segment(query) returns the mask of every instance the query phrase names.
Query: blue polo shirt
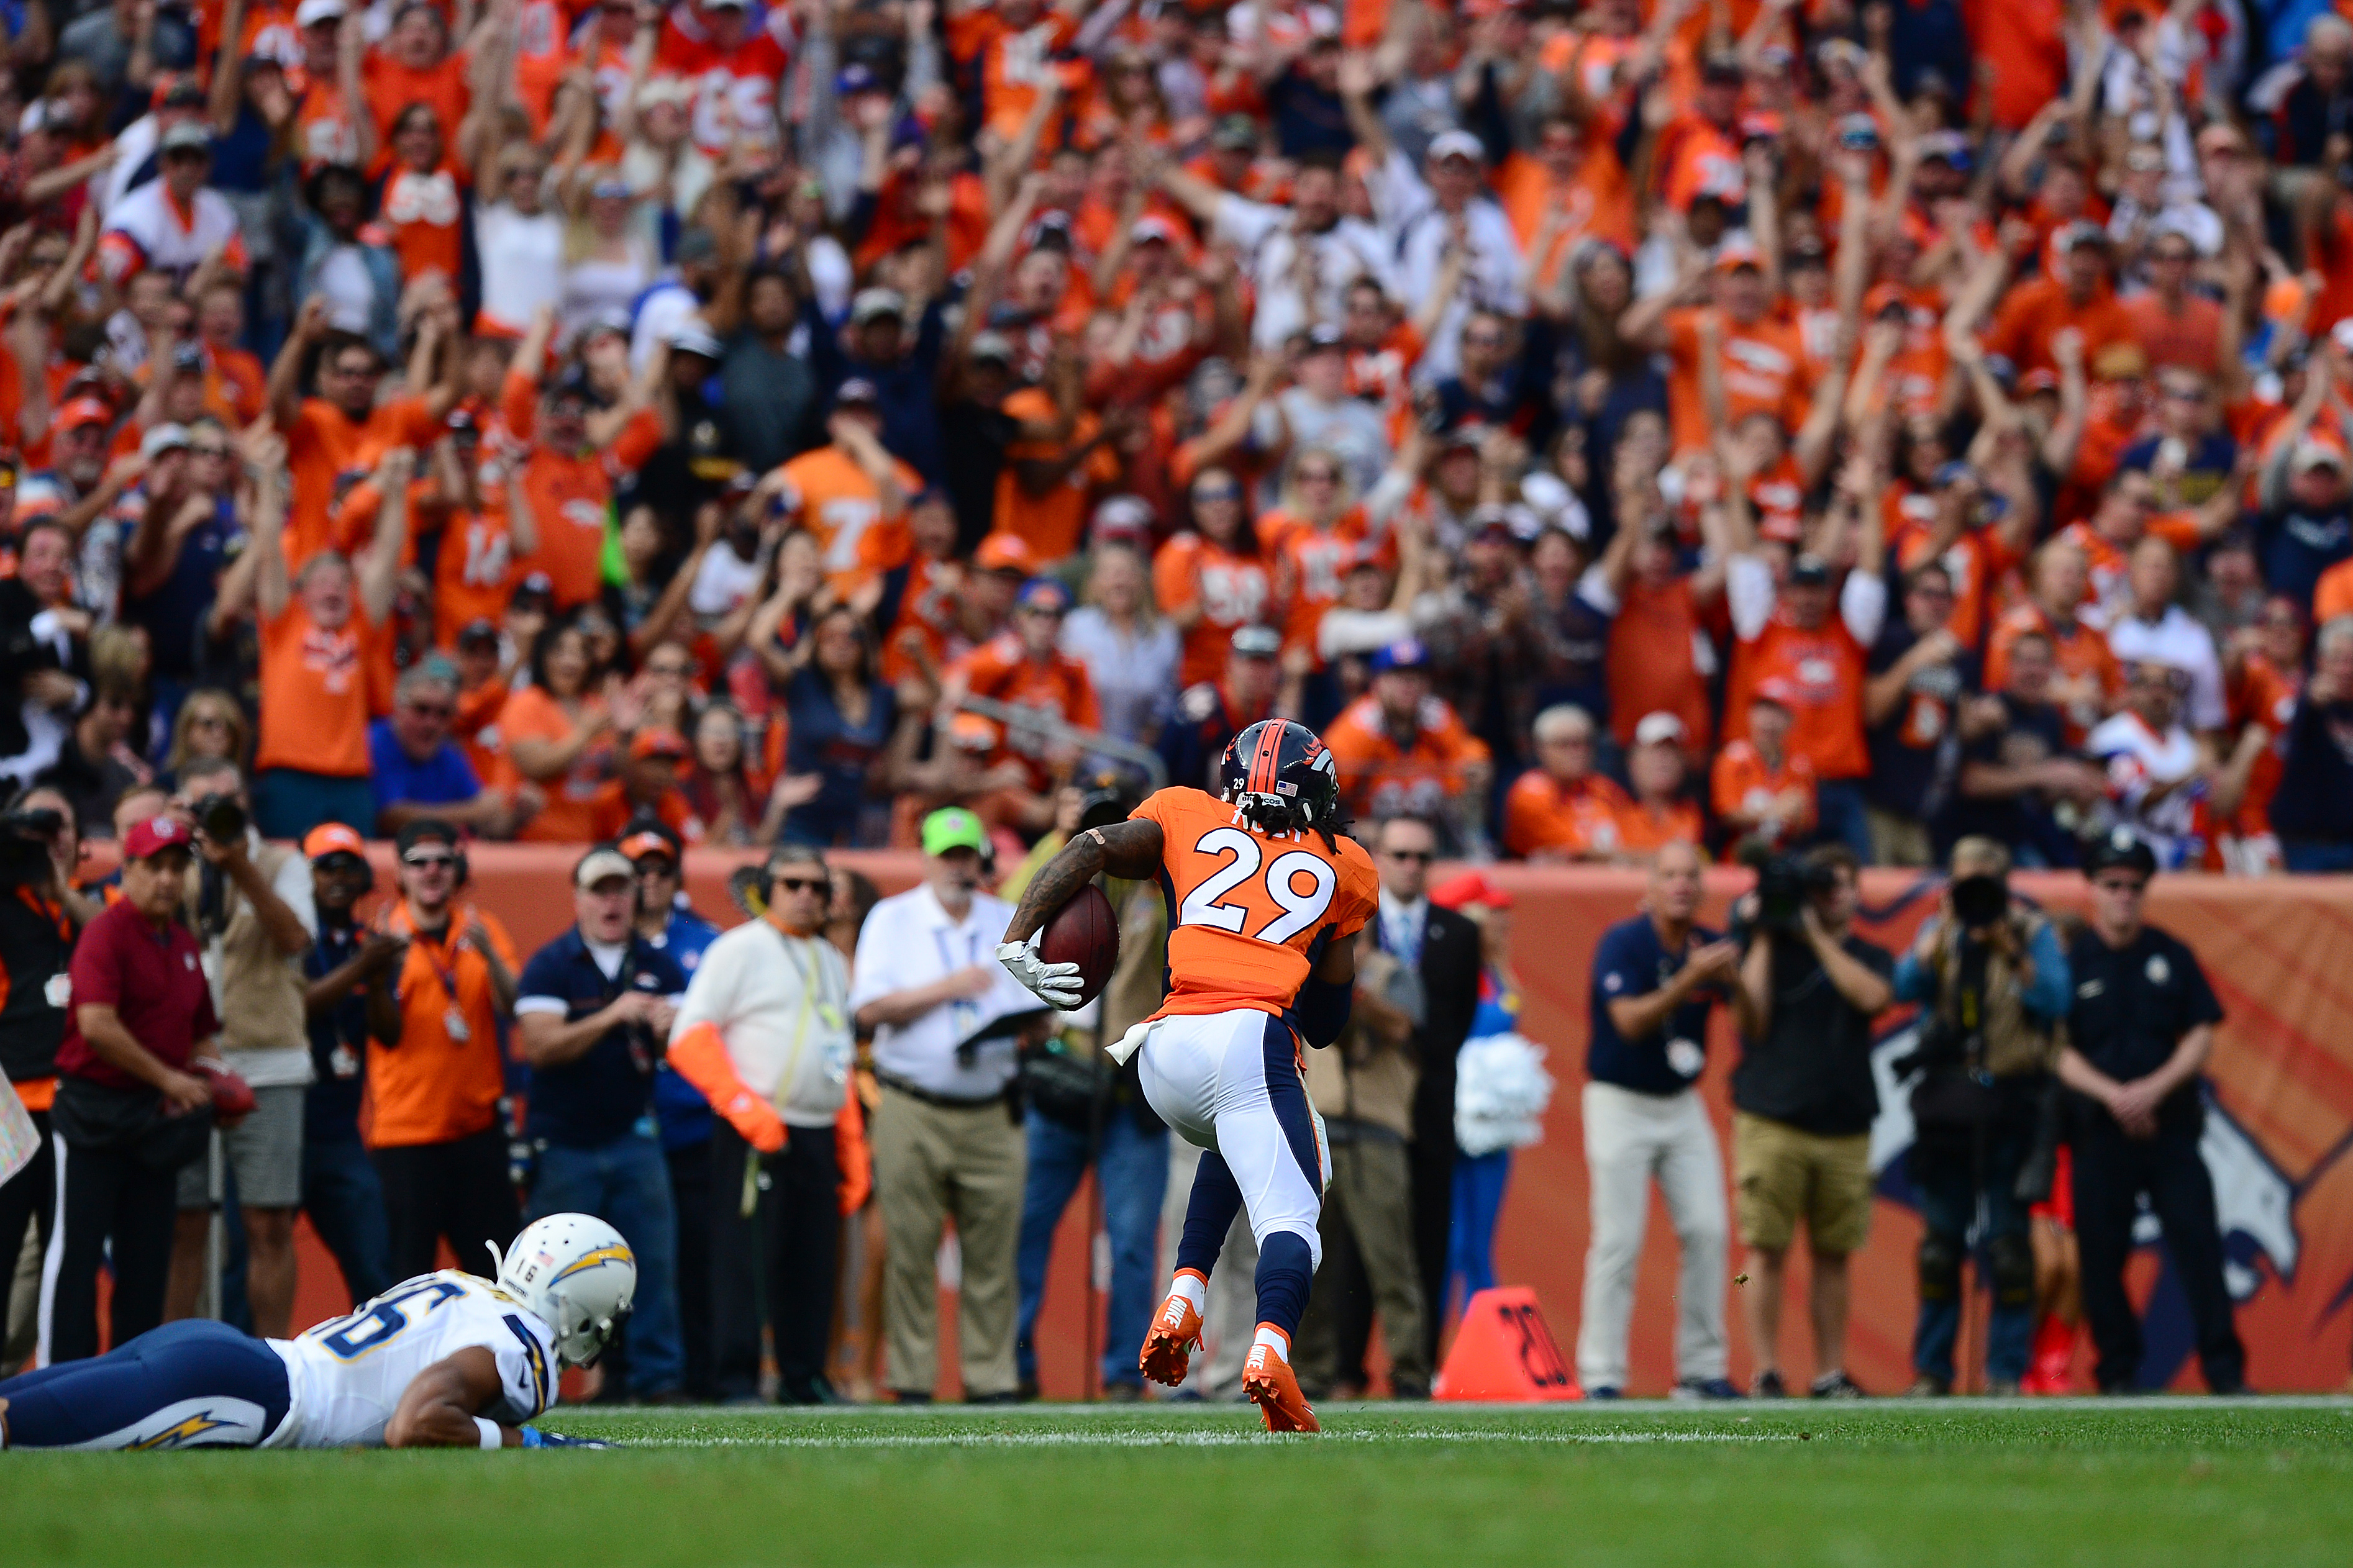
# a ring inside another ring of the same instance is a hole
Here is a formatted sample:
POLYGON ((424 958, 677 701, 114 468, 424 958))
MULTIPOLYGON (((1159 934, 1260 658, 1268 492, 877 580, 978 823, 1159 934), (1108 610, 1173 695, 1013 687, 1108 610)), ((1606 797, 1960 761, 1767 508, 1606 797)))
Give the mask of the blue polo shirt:
MULTIPOLYGON (((531 1072, 525 1136, 566 1148, 597 1148, 625 1136, 648 1113, 661 1042, 643 1025, 610 1029, 581 1056, 560 1066, 531 1072)), ((683 994, 687 980, 676 959, 633 934, 612 975, 607 976, 575 926, 533 955, 518 982, 517 1016, 548 1013, 572 1022, 601 1011, 628 989, 675 999, 683 994)))
MULTIPOLYGON (((654 1105, 665 1150, 675 1150, 708 1142, 715 1118, 705 1097, 668 1065, 666 1056, 657 1071, 654 1087, 654 1105)), ((671 911, 663 934, 648 940, 649 944, 672 957, 691 981, 705 950, 717 938, 719 929, 681 904, 671 911)))
POLYGON ((1630 1041, 1621 1036, 1609 1016, 1609 1003, 1655 994, 1683 967, 1691 950, 1718 940, 1718 933, 1694 925, 1683 951, 1671 953, 1661 942, 1650 917, 1641 914, 1607 931, 1595 952, 1590 976, 1590 1038, 1588 1067, 1590 1079, 1647 1094, 1670 1095, 1692 1087, 1704 1063, 1709 1007, 1719 998, 1715 988, 1701 988, 1670 1016, 1663 1029, 1630 1041))
POLYGON ((470 762, 454 743, 445 740, 434 754, 421 763, 410 758, 398 743, 388 718, 373 722, 368 736, 374 798, 378 814, 394 805, 462 805, 473 801, 481 792, 481 783, 470 762))

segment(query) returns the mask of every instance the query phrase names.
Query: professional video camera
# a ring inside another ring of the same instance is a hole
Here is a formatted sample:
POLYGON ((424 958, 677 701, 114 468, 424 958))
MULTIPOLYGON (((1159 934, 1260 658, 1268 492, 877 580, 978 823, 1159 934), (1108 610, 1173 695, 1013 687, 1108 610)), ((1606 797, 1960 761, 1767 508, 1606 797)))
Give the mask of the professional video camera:
POLYGON ((217 846, 243 839, 248 825, 248 816, 243 807, 234 795, 224 793, 214 793, 202 797, 195 803, 192 812, 196 826, 217 846))
POLYGON ((1757 872, 1757 909, 1752 919, 1736 921, 1736 936, 1745 943, 1753 931, 1795 936, 1802 931, 1802 913, 1809 900, 1837 886, 1837 873, 1833 866, 1810 862, 1803 856, 1775 851, 1754 839, 1741 847, 1737 858, 1757 872))
POLYGON ((11 809, 0 815, 0 890, 45 886, 56 877, 50 847, 65 826, 65 816, 54 808, 11 809))

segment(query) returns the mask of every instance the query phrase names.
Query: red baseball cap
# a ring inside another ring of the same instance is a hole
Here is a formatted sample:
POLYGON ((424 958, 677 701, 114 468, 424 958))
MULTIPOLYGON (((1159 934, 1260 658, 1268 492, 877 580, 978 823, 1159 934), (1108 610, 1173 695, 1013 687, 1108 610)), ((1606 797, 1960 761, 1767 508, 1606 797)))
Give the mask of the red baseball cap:
POLYGON ((113 421, 113 413, 107 404, 95 397, 79 397, 69 401, 59 410, 55 422, 56 427, 60 431, 75 429, 90 425, 111 425, 113 421))
POLYGON ((1494 910, 1510 910, 1514 902, 1512 895, 1488 879, 1482 873, 1474 870, 1461 873, 1431 889, 1429 895, 1431 902, 1447 909, 1459 910, 1468 906, 1478 906, 1494 910))
POLYGON ((690 754, 686 741, 674 728, 656 727, 640 731, 632 741, 629 749, 631 759, 638 760, 657 757, 682 760, 690 754))
POLYGON ((988 572, 1004 571, 1018 572, 1026 577, 1035 569, 1035 556, 1025 539, 1017 534, 998 530, 983 538, 974 553, 973 563, 977 570, 988 572))
POLYGON ((192 831, 187 824, 174 816, 159 816, 135 823, 128 831, 123 840, 123 858, 127 860, 145 860, 169 848, 192 849, 192 831))
POLYGON ((301 848, 305 858, 314 862, 332 855, 346 854, 365 858, 365 845, 360 835, 351 827, 339 822, 330 822, 313 828, 302 840, 301 848))
POLYGON ((678 858, 677 847, 660 834, 650 831, 642 831, 621 840, 617 847, 620 853, 634 862, 649 855, 658 854, 673 860, 678 858))

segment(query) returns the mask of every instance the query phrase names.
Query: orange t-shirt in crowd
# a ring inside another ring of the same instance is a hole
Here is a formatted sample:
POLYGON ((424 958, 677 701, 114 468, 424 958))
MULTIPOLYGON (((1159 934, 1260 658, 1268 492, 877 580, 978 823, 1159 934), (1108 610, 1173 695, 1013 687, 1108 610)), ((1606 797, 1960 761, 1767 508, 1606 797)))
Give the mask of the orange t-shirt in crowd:
POLYGON ((333 777, 362 778, 372 773, 365 731, 371 713, 369 666, 388 641, 385 628, 370 626, 356 602, 348 624, 332 631, 316 625, 298 595, 276 617, 265 620, 260 628, 260 691, 256 770, 280 767, 333 777))
POLYGON ((2353 613, 2353 561, 2339 563, 2326 569, 2316 582, 2310 624, 2320 626, 2335 616, 2353 613))
POLYGON ((1154 793, 1131 816, 1163 830, 1162 875, 1176 916, 1168 939, 1167 964, 1173 988, 1156 1016, 1205 1015, 1247 1009, 1280 1016, 1289 1008, 1310 971, 1310 954, 1326 936, 1341 941, 1360 931, 1379 910, 1379 885, 1368 854, 1353 837, 1338 837, 1331 847, 1314 832, 1276 837, 1236 823, 1234 808, 1193 787, 1171 786, 1154 793), (1218 895, 1197 910, 1195 899, 1215 879, 1218 895))
POLYGON ((2263 725, 2271 737, 2253 763, 2240 808, 2230 822, 2233 832, 2246 837, 2271 832, 2267 810, 2281 781, 2287 747, 2288 729, 2293 722, 2302 684, 2301 670, 2283 671, 2259 652, 2247 657, 2229 693, 2231 729, 2235 735, 2251 723, 2263 725))
MULTIPOLYGON (((331 163, 358 167, 361 162, 361 145, 355 111, 333 80, 315 80, 307 84, 296 113, 295 151, 305 174, 331 163)), ((368 106, 361 106, 357 112, 374 112, 368 106)))
MULTIPOLYGON (((1318 528, 1304 519, 1278 509, 1259 518, 1258 531, 1275 567, 1275 590, 1282 605, 1285 647, 1303 647, 1320 668, 1323 661, 1316 653, 1318 627, 1325 612, 1339 600, 1345 577, 1363 548, 1370 530, 1364 509, 1359 505, 1342 514, 1329 528, 1318 528)), ((1384 541, 1384 553, 1394 555, 1393 542, 1384 541)))
POLYGON ((1744 739, 1729 742, 1717 754, 1711 772, 1711 791, 1715 809, 1719 817, 1756 819, 1768 812, 1773 797, 1796 788, 1803 793, 1803 804, 1793 816, 1779 822, 1774 842, 1787 844, 1803 836, 1814 825, 1816 771, 1808 758, 1790 749, 1778 768, 1769 765, 1757 748, 1744 739))
POLYGON ((404 281, 411 281, 429 271, 438 271, 455 283, 459 275, 462 244, 459 226, 464 216, 463 191, 469 181, 461 167, 446 158, 438 168, 422 172, 394 162, 387 167, 378 220, 389 229, 404 281))
POLYGON ((1834 607, 1819 629, 1802 629, 1779 606, 1756 639, 1742 642, 1735 652, 1725 707, 1725 732, 1727 739, 1746 739, 1748 709, 1754 690, 1765 680, 1777 675, 1793 685, 1797 698, 1788 751, 1809 761, 1816 776, 1829 780, 1856 779, 1869 773, 1870 764, 1862 730, 1862 695, 1866 656, 1834 607))
POLYGON ((1504 844, 1508 852, 1519 858, 1608 858, 1620 850, 1620 821, 1631 804, 1622 788, 1604 775, 1589 774, 1566 784, 1540 767, 1523 773, 1507 793, 1504 803, 1504 844))
POLYGON ((1989 351, 2010 358, 2021 374, 2035 369, 2057 370, 2049 344, 2054 333, 2070 326, 2082 332, 2084 372, 2093 380, 2116 379, 2145 370, 2147 360, 2137 342, 2133 320, 2104 284, 2090 300, 2079 303, 2071 297, 2063 279, 2045 277, 2014 286, 2002 303, 1986 345, 1989 351))
POLYGON ((1566 180, 1556 180, 1541 160, 1523 153, 1511 155, 1496 169, 1493 184, 1524 254, 1533 252, 1556 210, 1565 220, 1542 255, 1530 255, 1529 277, 1537 289, 1550 289, 1564 258, 1587 238, 1600 238, 1631 250, 1638 242, 1633 198, 1627 175, 1613 146, 1588 138, 1577 171, 1566 180))
MULTIPOLYGON (((1122 469, 1118 459, 1108 447, 1100 446, 1070 469, 1065 478, 1044 496, 1032 495, 1020 482, 1016 466, 1023 461, 1052 461, 1093 439, 1102 425, 1093 413, 1082 412, 1064 442, 1015 442, 1008 446, 996 491, 995 528, 1022 537, 1041 564, 1063 560, 1078 552, 1086 519, 1088 493, 1094 484, 1116 481, 1122 469)), ((1055 421, 1059 412, 1050 395, 1040 388, 1028 388, 1012 394, 1002 405, 1005 416, 1028 425, 1055 421)))
MULTIPOLYGON (((518 831, 518 838, 542 842, 581 843, 596 841, 603 817, 597 806, 604 786, 617 775, 618 750, 608 732, 586 746, 561 778, 541 782, 547 805, 518 831)), ((512 767, 514 743, 526 739, 562 742, 572 736, 576 726, 554 698, 538 687, 527 687, 510 695, 497 721, 501 743, 512 767)), ((591 699, 583 707, 584 722, 602 710, 601 700, 591 699)))
POLYGON ((1469 731, 1449 704, 1435 697, 1425 699, 1416 718, 1416 733, 1401 745, 1387 726, 1378 700, 1369 695, 1357 700, 1325 731, 1324 740, 1336 760, 1343 803, 1356 819, 1372 820, 1409 812, 1434 816, 1443 800, 1463 789, 1465 766, 1490 760, 1490 748, 1469 731))
MULTIPOLYGON (((953 665, 971 694, 1015 706, 1044 710, 1080 729, 1100 729, 1100 707, 1085 664, 1056 650, 1041 660, 1031 658, 1018 635, 1009 631, 997 634, 953 665)), ((1043 791, 1055 778, 1046 754, 1056 744, 1016 726, 1000 726, 1003 732, 997 759, 1018 756, 1029 772, 1032 787, 1043 791)))
POLYGON ((1619 851, 1630 856, 1648 856, 1670 843, 1703 843, 1703 821, 1698 805, 1687 800, 1677 800, 1661 812, 1638 801, 1630 802, 1618 817, 1619 851))
POLYGON ((386 450, 403 445, 423 449, 439 436, 441 426, 421 397, 399 397, 375 406, 364 422, 353 422, 333 404, 319 397, 303 400, 292 430, 287 433, 291 496, 284 545, 290 572, 297 572, 312 553, 331 546, 349 553, 364 537, 337 527, 337 507, 347 489, 370 476, 386 450))
MULTIPOLYGON (((596 597, 601 591, 603 550, 612 496, 618 480, 643 465, 662 444, 660 417, 649 407, 633 416, 605 448, 564 454, 543 445, 534 447, 522 469, 522 481, 539 537, 537 551, 518 563, 522 573, 545 572, 552 581, 556 607, 565 610, 596 597)), ((531 444, 537 435, 536 378, 519 368, 509 373, 501 395, 502 412, 515 440, 531 444)))
MULTIPOLYGON (((1017 32, 999 19, 995 33, 982 47, 982 97, 986 127, 1008 142, 1019 135, 1048 72, 1062 68, 1053 57, 1071 44, 1078 33, 1078 19, 1054 11, 1027 28, 1017 32)), ((1076 92, 1065 88, 1055 117, 1066 123, 1084 118, 1090 89, 1082 85, 1076 92)), ((1050 122, 1039 146, 1042 153, 1059 148, 1063 141, 1060 128, 1050 122)), ((1075 62, 1083 72, 1084 61, 1075 62)))
POLYGON ((921 671, 922 664, 902 647, 910 634, 920 639, 929 657, 934 678, 947 662, 950 641, 956 626, 957 595, 964 581, 962 572, 952 563, 920 555, 911 561, 897 615, 881 650, 879 670, 881 680, 894 684, 903 676, 921 671))
POLYGON ((512 765, 505 753, 498 720, 511 693, 507 682, 494 678, 479 687, 458 693, 450 733, 475 769, 477 776, 485 788, 505 787, 514 782, 512 765))
POLYGON ((2044 106, 2062 96, 2066 89, 2068 52, 2063 26, 2066 8, 2063 0, 1964 0, 1964 16, 1977 66, 1990 97, 1993 123, 2010 133, 2022 130, 2044 106))
POLYGON ((2056 674, 2062 680, 2087 685, 2087 695, 2079 701, 2060 701, 2067 745, 2079 747, 2092 728, 2114 707, 2123 689, 2123 669, 2104 635, 2078 620, 2059 629, 2037 605, 2030 602, 2015 605, 1997 620, 1989 643, 1983 685, 1988 692, 2004 690, 2009 680, 2010 650, 2019 637, 2029 631, 2042 635, 2052 644, 2056 674))
MULTIPOLYGON (((1796 327, 1766 316, 1745 327, 1719 311, 1719 355, 1727 425, 1735 426, 1753 413, 1769 413, 1788 429, 1797 428, 1805 419, 1804 351, 1796 327)), ((1666 318, 1671 370, 1669 379, 1671 426, 1677 452, 1706 447, 1711 438, 1699 378, 1700 320, 1703 307, 1671 311, 1666 318)))
MULTIPOLYGON (((846 452, 831 444, 805 453, 786 463, 779 471, 786 484, 778 498, 787 516, 815 537, 827 579, 838 599, 847 599, 878 574, 906 562, 913 545, 904 510, 885 516, 880 489, 865 469, 846 452)), ((904 497, 911 499, 923 489, 923 479, 909 466, 893 458, 893 473, 904 497)))
POLYGON ((1270 624, 1271 616, 1271 575, 1261 555, 1234 552, 1188 531, 1169 538, 1155 555, 1153 572, 1154 597, 1163 614, 1175 615, 1198 605, 1202 617, 1186 631, 1179 684, 1183 688, 1217 678, 1224 670, 1233 632, 1244 626, 1270 624))
POLYGON ((2152 370, 2178 366, 2195 370, 2210 377, 2219 374, 2221 362, 2221 307, 2216 302, 2193 294, 2186 296, 2179 318, 2168 310, 2161 298, 2153 290, 2122 300, 2122 309, 2148 356, 2152 370))
POLYGON ((476 618, 502 622, 518 580, 513 563, 511 529, 507 514, 486 510, 453 510, 445 511, 438 520, 440 541, 434 568, 434 636, 437 647, 453 648, 459 632, 476 618))
POLYGON ((403 1026, 397 1047, 369 1041, 360 1121, 363 1141, 373 1149, 446 1142, 484 1131, 493 1125, 506 1083, 496 1001, 489 961, 465 932, 477 921, 510 975, 522 969, 509 935, 495 916, 469 905, 453 908, 440 942, 420 932, 405 900, 385 921, 385 930, 409 938, 409 946, 395 984, 403 1026))
POLYGON ((258 421, 267 410, 267 373, 256 355, 240 348, 204 344, 209 370, 206 384, 206 404, 234 432, 258 421))
POLYGON ((435 109, 445 145, 453 146, 471 100, 465 56, 452 52, 435 67, 420 71, 399 63, 379 49, 371 52, 364 61, 362 79, 376 127, 379 145, 388 145, 398 115, 412 103, 423 102, 435 109))
POLYGON ((1713 731, 1705 682, 1695 663, 1694 649, 1702 621, 1687 578, 1679 577, 1656 589, 1630 577, 1621 594, 1619 612, 1612 620, 1604 668, 1609 686, 1612 733, 1621 745, 1631 745, 1640 719, 1653 711, 1671 712, 1683 721, 1691 746, 1704 749, 1713 731))

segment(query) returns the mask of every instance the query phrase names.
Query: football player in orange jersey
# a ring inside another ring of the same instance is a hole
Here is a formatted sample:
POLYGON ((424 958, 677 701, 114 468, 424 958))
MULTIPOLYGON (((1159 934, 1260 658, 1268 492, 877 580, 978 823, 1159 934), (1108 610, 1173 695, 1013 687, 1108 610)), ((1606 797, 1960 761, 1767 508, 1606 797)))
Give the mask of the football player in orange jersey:
POLYGON ((1054 1006, 1075 1006, 1080 986, 1077 964, 1044 963, 1036 938, 1048 919, 1098 874, 1162 879, 1169 901, 1171 990, 1162 1008, 1108 1051, 1120 1064, 1141 1050, 1140 1082, 1155 1111, 1204 1152, 1198 1168, 1171 1291, 1139 1353, 1142 1372, 1166 1385, 1180 1384, 1199 1335, 1208 1276, 1235 1215, 1247 1206, 1261 1256, 1255 1279, 1258 1323, 1242 1382, 1271 1431, 1320 1430, 1290 1367, 1290 1347, 1322 1252, 1317 1223, 1330 1161, 1322 1122, 1307 1098, 1301 1069, 1301 1044, 1329 1045, 1349 1016, 1356 966, 1354 936, 1378 910, 1378 881, 1367 852, 1334 830, 1339 809, 1335 762, 1311 730, 1271 718, 1244 729, 1224 754, 1221 797, 1184 786, 1158 790, 1125 821, 1080 833, 1029 882, 997 956, 1029 989, 1054 1006))

